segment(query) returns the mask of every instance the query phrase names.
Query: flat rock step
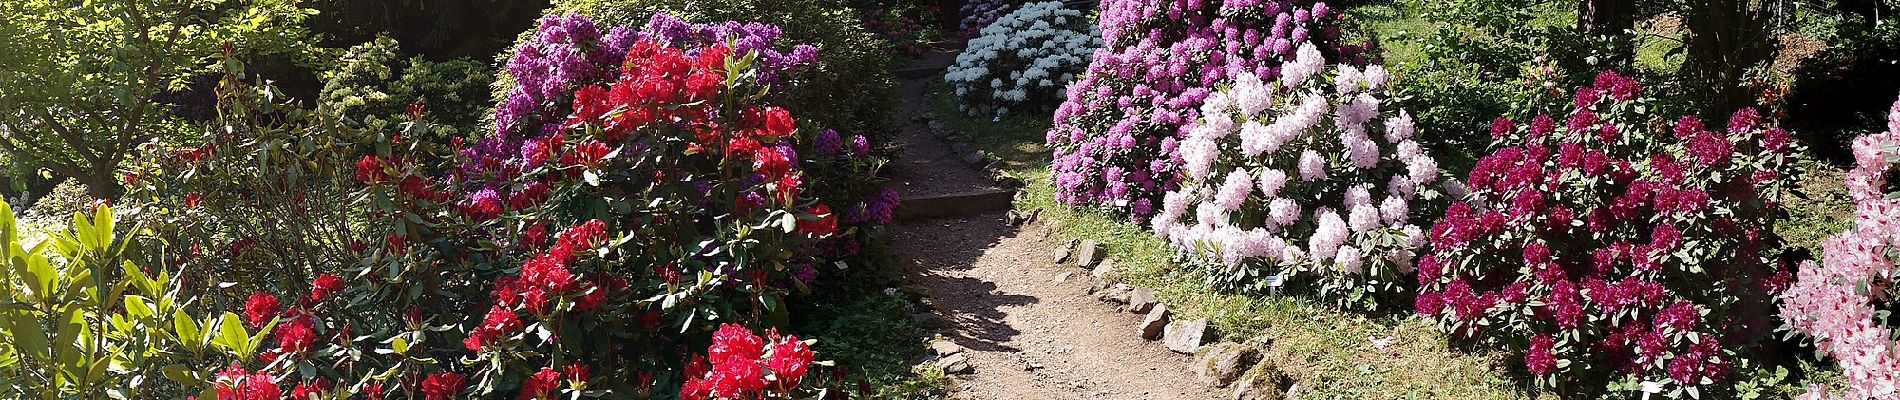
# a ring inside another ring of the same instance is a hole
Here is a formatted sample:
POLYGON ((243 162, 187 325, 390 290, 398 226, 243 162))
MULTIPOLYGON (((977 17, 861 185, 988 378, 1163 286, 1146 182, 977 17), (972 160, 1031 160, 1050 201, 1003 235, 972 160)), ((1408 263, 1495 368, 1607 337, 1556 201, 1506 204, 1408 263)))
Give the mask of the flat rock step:
POLYGON ((922 219, 956 217, 961 217, 1008 209, 1011 205, 1015 191, 992 189, 981 189, 973 192, 903 199, 897 210, 898 217, 904 219, 922 219))

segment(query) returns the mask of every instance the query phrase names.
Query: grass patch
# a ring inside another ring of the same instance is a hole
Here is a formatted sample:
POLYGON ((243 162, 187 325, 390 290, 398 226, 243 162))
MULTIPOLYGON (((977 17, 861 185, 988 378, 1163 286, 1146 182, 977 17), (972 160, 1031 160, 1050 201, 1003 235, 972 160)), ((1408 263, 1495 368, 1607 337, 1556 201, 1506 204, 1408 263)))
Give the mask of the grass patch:
POLYGON ((855 268, 833 276, 822 277, 811 291, 824 295, 799 297, 788 303, 793 315, 798 317, 791 332, 819 340, 813 348, 821 360, 831 360, 847 374, 847 380, 857 386, 847 389, 875 399, 939 399, 945 396, 950 386, 947 378, 940 373, 918 374, 911 367, 929 351, 924 344, 926 333, 913 323, 914 301, 901 291, 884 289, 901 286, 904 280, 889 257, 879 257, 885 261, 881 267, 855 268))
POLYGON ((934 114, 957 138, 974 147, 996 153, 1008 163, 1007 170, 1027 182, 1026 197, 1015 205, 1018 210, 1041 210, 1041 219, 1071 237, 1102 242, 1130 284, 1155 289, 1163 302, 1181 318, 1206 318, 1230 340, 1265 344, 1268 359, 1300 384, 1301 399, 1399 399, 1422 398, 1504 399, 1529 397, 1498 367, 1502 360, 1494 354, 1469 354, 1450 349, 1447 338, 1427 321, 1411 318, 1374 318, 1332 310, 1298 298, 1265 298, 1222 293, 1211 290, 1197 272, 1180 268, 1167 244, 1140 227, 1093 212, 1061 206, 1055 202, 1049 178, 1047 149, 1042 144, 1048 121, 1030 118, 1006 118, 997 122, 957 114, 952 98, 938 89, 933 107, 934 114), (1376 349, 1370 339, 1397 338, 1388 348, 1376 349))
POLYGON ((1821 254, 1821 245, 1827 238, 1852 228, 1853 222, 1854 204, 1844 184, 1844 171, 1820 162, 1810 161, 1799 167, 1806 172, 1793 197, 1785 203, 1790 216, 1773 227, 1776 233, 1784 238, 1790 248, 1805 250, 1817 260, 1821 254))
POLYGON ((928 88, 931 111, 952 135, 952 139, 990 153, 1004 161, 1003 170, 1013 176, 1026 179, 1023 175, 1045 167, 1050 163, 1050 151, 1046 145, 1045 134, 1053 125, 1051 118, 1042 114, 1013 115, 998 119, 990 119, 965 116, 957 108, 957 100, 952 89, 941 81, 935 81, 928 88))

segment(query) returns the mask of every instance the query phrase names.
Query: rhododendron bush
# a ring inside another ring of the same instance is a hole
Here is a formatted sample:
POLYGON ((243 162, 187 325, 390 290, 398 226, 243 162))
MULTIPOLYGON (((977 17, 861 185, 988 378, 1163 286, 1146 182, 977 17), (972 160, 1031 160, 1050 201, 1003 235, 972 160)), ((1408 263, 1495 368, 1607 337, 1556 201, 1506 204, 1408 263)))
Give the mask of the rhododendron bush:
POLYGON ((1285 65, 1278 80, 1268 81, 1244 71, 1230 88, 1211 94, 1199 109, 1202 119, 1192 126, 1179 151, 1185 176, 1181 188, 1168 192, 1151 224, 1155 232, 1182 250, 1201 257, 1210 270, 1208 278, 1219 286, 1263 289, 1267 276, 1277 275, 1349 306, 1368 308, 1411 294, 1408 283, 1415 252, 1426 238, 1414 221, 1427 201, 1440 200, 1438 164, 1419 145, 1408 113, 1381 111, 1389 76, 1382 66, 1328 68, 1316 46, 1302 43, 1293 62, 1285 65))
POLYGON ((1199 107, 1216 88, 1247 72, 1268 81, 1279 78, 1282 64, 1294 59, 1297 44, 1312 42, 1332 61, 1360 61, 1361 46, 1339 46, 1338 12, 1325 4, 1308 1, 1172 1, 1120 0, 1103 2, 1099 25, 1106 48, 1096 51, 1085 75, 1067 88, 1066 101, 1057 109, 1046 139, 1053 152, 1052 176, 1060 203, 1079 206, 1103 206, 1142 221, 1154 213, 1162 194, 1179 186, 1178 149, 1192 122, 1201 119, 1199 107))
POLYGON ((502 251, 494 262, 496 275, 478 322, 471 320, 463 343, 476 367, 471 380, 484 391, 534 387, 540 374, 520 367, 583 365, 614 382, 652 381, 651 371, 675 367, 679 343, 669 332, 702 331, 718 320, 784 320, 783 297, 817 278, 820 269, 858 253, 870 227, 889 222, 896 197, 869 184, 877 165, 862 137, 799 125, 795 112, 772 91, 786 74, 812 64, 817 51, 809 46, 783 46, 777 27, 760 24, 692 24, 658 13, 643 30, 614 29, 604 34, 586 18, 575 15, 549 17, 508 64, 516 85, 497 112, 497 133, 462 151, 464 162, 448 182, 463 193, 456 212, 476 224, 470 248, 502 251))
MULTIPOLYGON (((204 374, 176 376, 181 386, 206 398, 276 398, 278 393, 348 396, 353 393, 436 399, 503 396, 546 398, 669 396, 674 387, 715 380, 714 399, 795 395, 813 357, 807 343, 771 334, 771 349, 750 352, 768 375, 707 375, 685 356, 707 343, 717 322, 778 326, 788 322, 785 300, 828 272, 859 262, 876 229, 891 220, 898 198, 874 179, 880 165, 866 137, 803 124, 797 107, 777 91, 788 74, 812 64, 816 48, 784 42, 775 26, 759 24, 691 24, 661 13, 640 29, 601 29, 580 15, 549 16, 509 60, 507 96, 497 108, 493 135, 439 144, 403 138, 427 127, 427 106, 411 106, 402 132, 335 135, 314 125, 272 130, 225 129, 200 148, 183 148, 176 157, 143 165, 150 176, 139 189, 166 238, 199 238, 156 249, 154 262, 194 272, 181 279, 202 312, 227 314, 201 323, 226 355, 202 355, 180 366, 204 374), (294 250, 261 244, 229 219, 282 230, 269 221, 307 213, 306 203, 347 211, 308 217, 335 235, 272 236, 348 255, 348 261, 286 263, 267 273, 238 275, 232 260, 294 250), (288 193, 258 193, 204 179, 256 173, 295 182, 303 176, 261 166, 274 162, 328 168, 315 176, 346 190, 317 199, 284 201, 277 217, 263 211, 232 219, 202 202, 239 205, 298 193, 300 186, 267 187, 288 193), (194 231, 201 219, 216 220, 215 230, 194 231)), ((715 336, 712 366, 745 370, 724 351, 715 336)), ((243 126, 274 118, 267 114, 232 123, 243 126)))
POLYGON ((1854 226, 1823 243, 1823 264, 1803 263, 1797 281, 1781 297, 1781 316, 1793 330, 1812 337, 1820 353, 1834 359, 1840 366, 1846 381, 1846 390, 1831 394, 1826 387, 1813 387, 1802 399, 1848 399, 1891 398, 1900 394, 1900 345, 1896 345, 1893 330, 1885 315, 1893 300, 1882 295, 1891 291, 1896 278, 1895 251, 1900 239, 1900 200, 1895 197, 1894 172, 1900 164, 1900 103, 1895 103, 1889 114, 1888 131, 1856 138, 1852 145, 1857 166, 1847 174, 1847 187, 1856 207, 1854 226))
POLYGON ((1433 252, 1419 259, 1417 310, 1459 338, 1509 348, 1541 387, 1565 393, 1592 393, 1612 388, 1630 390, 1646 385, 1693 396, 1734 389, 1735 375, 1748 370, 1758 340, 1773 327, 1771 299, 1792 281, 1770 224, 1783 215, 1778 202, 1790 182, 1796 148, 1789 134, 1751 109, 1736 110, 1725 122, 1708 123, 1695 116, 1668 119, 1652 118, 1653 100, 1643 98, 1640 83, 1612 72, 1602 72, 1592 86, 1577 88, 1569 116, 1539 115, 1497 119, 1492 130, 1497 150, 1479 161, 1467 180, 1470 195, 1452 205, 1429 232, 1433 252))
POLYGON ((959 109, 970 115, 994 114, 999 117, 1010 113, 1045 111, 1061 102, 1062 91, 1087 65, 1086 56, 1101 46, 1098 32, 1080 11, 1065 9, 1062 2, 1050 1, 1026 4, 982 29, 982 36, 972 39, 947 72, 944 79, 954 89, 959 101, 959 109))

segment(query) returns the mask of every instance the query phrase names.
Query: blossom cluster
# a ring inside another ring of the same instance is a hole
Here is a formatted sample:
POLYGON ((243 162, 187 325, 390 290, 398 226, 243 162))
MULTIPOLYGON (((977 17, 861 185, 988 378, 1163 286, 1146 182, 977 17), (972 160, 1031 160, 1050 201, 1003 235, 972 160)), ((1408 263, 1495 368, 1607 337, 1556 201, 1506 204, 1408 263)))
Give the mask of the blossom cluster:
POLYGON ((1900 273, 1895 267, 1895 250, 1900 244, 1900 199, 1894 198, 1893 173, 1900 163, 1900 101, 1890 109, 1887 132, 1871 134, 1855 139, 1852 146, 1857 166, 1847 174, 1847 188, 1854 201, 1856 214, 1853 227, 1832 237, 1823 244, 1822 264, 1804 263, 1794 284, 1780 296, 1782 317, 1792 330, 1813 337, 1818 352, 1834 359, 1840 366, 1846 382, 1846 390, 1836 393, 1823 386, 1813 387, 1802 399, 1862 399, 1900 397, 1900 345, 1895 344, 1893 329, 1882 321, 1881 301, 1874 296, 1893 284, 1900 273))
POLYGON ((780 336, 776 329, 767 330, 767 338, 761 338, 745 327, 735 324, 723 324, 715 334, 706 355, 698 356, 685 368, 687 380, 679 394, 682 399, 688 400, 765 398, 770 394, 790 395, 796 393, 814 361, 814 353, 808 343, 793 336, 780 336))
POLYGON ((1026 4, 981 29, 981 36, 971 40, 946 72, 945 80, 955 91, 961 111, 972 115, 993 113, 999 117, 1010 113, 1012 108, 1023 112, 1046 110, 1062 101, 1063 89, 1086 68, 1088 55, 1102 46, 1097 30, 1080 11, 1068 9, 1059 0, 1026 4))
POLYGON ((959 24, 959 30, 967 38, 973 38, 978 36, 980 30, 990 25, 1025 2, 1024 0, 973 0, 964 3, 959 10, 960 19, 959 24))
POLYGON ((1268 81, 1244 71, 1230 88, 1209 95, 1179 152, 1185 176, 1182 186, 1165 194, 1161 210, 1150 220, 1154 231, 1180 249, 1211 261, 1209 279, 1228 287, 1260 283, 1258 278, 1276 274, 1318 289, 1322 295, 1344 302, 1375 306, 1378 297, 1402 297, 1410 292, 1402 276, 1410 273, 1415 252, 1426 240, 1421 228, 1413 224, 1419 203, 1437 198, 1438 163, 1422 150, 1409 114, 1400 111, 1384 118, 1380 109, 1390 75, 1381 65, 1327 67, 1317 47, 1303 43, 1278 80, 1268 81))
MULTIPOLYGON (((467 214, 477 219, 492 219, 507 210, 531 207, 545 198, 544 188, 532 185, 516 187, 507 184, 545 165, 572 133, 568 131, 570 105, 576 100, 578 87, 611 84, 620 76, 623 64, 647 63, 655 60, 627 60, 630 48, 637 42, 684 48, 713 48, 718 54, 757 55, 759 82, 768 86, 780 81, 785 73, 815 65, 818 55, 816 47, 800 44, 787 51, 773 47, 784 35, 779 28, 768 24, 731 22, 704 24, 689 23, 667 14, 655 14, 643 30, 616 27, 604 34, 590 19, 577 14, 544 17, 534 37, 518 47, 506 66, 514 84, 495 112, 496 133, 458 151, 466 161, 451 181, 466 187, 462 206, 467 214)), ((712 81, 714 74, 702 74, 690 89, 703 97, 717 82, 712 81)), ((651 96, 654 91, 687 89, 687 85, 649 86, 638 88, 651 96)), ((724 62, 722 57, 705 57, 709 61, 724 62)))
POLYGON ((1298 44, 1311 42, 1333 63, 1363 64, 1363 47, 1338 45, 1340 34, 1335 25, 1341 16, 1327 4, 1301 0, 1224 1, 1196 0, 1172 1, 1117 0, 1103 2, 1099 25, 1106 48, 1096 51, 1085 74, 1066 89, 1066 100, 1054 113, 1054 125, 1045 137, 1053 152, 1052 174, 1058 201, 1066 205, 1108 207, 1142 221, 1155 213, 1161 195, 1180 185, 1178 151, 1193 122, 1201 119, 1200 105, 1220 86, 1247 72, 1268 81, 1280 78, 1283 64, 1294 60, 1298 44))
POLYGON ((1725 126, 1712 126, 1693 116, 1657 123, 1645 111, 1654 108, 1636 80, 1605 71, 1589 86, 1576 89, 1574 108, 1566 119, 1537 114, 1524 125, 1506 117, 1494 121, 1495 152, 1480 159, 1467 180, 1470 194, 1450 206, 1428 234, 1433 251, 1419 259, 1417 310, 1460 338, 1504 344, 1518 354, 1542 387, 1581 387, 1634 380, 1705 392, 1729 387, 1730 371, 1747 358, 1770 327, 1771 295, 1783 291, 1792 278, 1778 251, 1780 243, 1770 226, 1782 214, 1778 202, 1794 170, 1792 137, 1747 107, 1734 113, 1725 126))

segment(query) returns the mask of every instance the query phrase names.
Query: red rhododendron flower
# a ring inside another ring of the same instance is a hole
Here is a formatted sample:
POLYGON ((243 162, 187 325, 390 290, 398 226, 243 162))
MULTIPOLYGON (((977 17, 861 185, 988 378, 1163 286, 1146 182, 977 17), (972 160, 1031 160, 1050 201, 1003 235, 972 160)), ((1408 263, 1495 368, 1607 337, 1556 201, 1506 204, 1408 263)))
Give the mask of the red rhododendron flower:
POLYGON ((201 203, 202 199, 202 194, 195 192, 193 192, 186 195, 186 204, 187 208, 198 208, 201 203))
POLYGON ((767 362, 766 366, 773 371, 774 375, 782 387, 789 388, 798 387, 800 380, 806 375, 815 355, 808 345, 802 342, 795 336, 788 336, 773 349, 771 360, 767 362))
POLYGON ((1555 372, 1557 365, 1556 357, 1551 353, 1555 340, 1549 335, 1540 335, 1533 338, 1525 359, 1526 367, 1533 374, 1539 376, 1547 376, 1555 372))
POLYGON ((366 156, 356 164, 356 179, 360 182, 373 185, 382 183, 388 181, 390 177, 385 169, 388 165, 381 159, 373 155, 371 156, 366 156))
POLYGON ((759 393, 767 386, 764 370, 757 360, 749 359, 730 358, 726 361, 714 364, 713 387, 714 395, 721 398, 738 398, 745 397, 749 394, 759 393))
POLYGON ((301 383, 291 392, 291 398, 298 400, 315 400, 319 399, 321 395, 330 391, 332 386, 328 381, 319 379, 314 382, 305 383, 301 383))
POLYGON ((260 328, 277 316, 282 306, 274 295, 259 292, 250 296, 245 305, 245 321, 251 328, 260 328))
POLYGON ((746 328, 737 324, 727 323, 722 325, 713 337, 713 342, 708 351, 708 355, 714 363, 723 363, 730 358, 737 358, 747 360, 757 360, 762 356, 764 343, 762 339, 746 328))
POLYGON ((793 134, 796 130, 796 124, 789 111, 778 107, 771 107, 766 110, 766 132, 775 137, 785 137, 793 134))
POLYGON ((362 392, 369 400, 381 400, 385 398, 386 392, 387 389, 383 383, 377 382, 364 386, 362 392))
POLYGON ((280 351, 286 354, 300 354, 312 349, 316 339, 316 335, 307 318, 291 318, 285 323, 279 326, 276 330, 280 351))
POLYGON ((428 400, 448 400, 454 398, 465 388, 466 384, 465 378, 460 374, 452 372, 439 372, 429 376, 422 384, 422 392, 428 400))
POLYGON ((591 379, 591 367, 584 364, 570 364, 562 369, 562 374, 571 387, 577 390, 584 390, 588 381, 591 379))
POLYGON ((313 280, 311 292, 309 298, 312 303, 320 302, 334 294, 339 293, 344 287, 344 282, 339 276, 332 274, 323 274, 313 280))
POLYGON ((543 368, 542 370, 532 375, 522 383, 522 388, 516 400, 547 399, 560 385, 560 373, 550 368, 543 368))
POLYGON ((826 237, 836 233, 838 221, 836 217, 827 205, 819 204, 809 209, 808 213, 818 217, 814 220, 800 220, 797 225, 797 231, 816 237, 826 237))

